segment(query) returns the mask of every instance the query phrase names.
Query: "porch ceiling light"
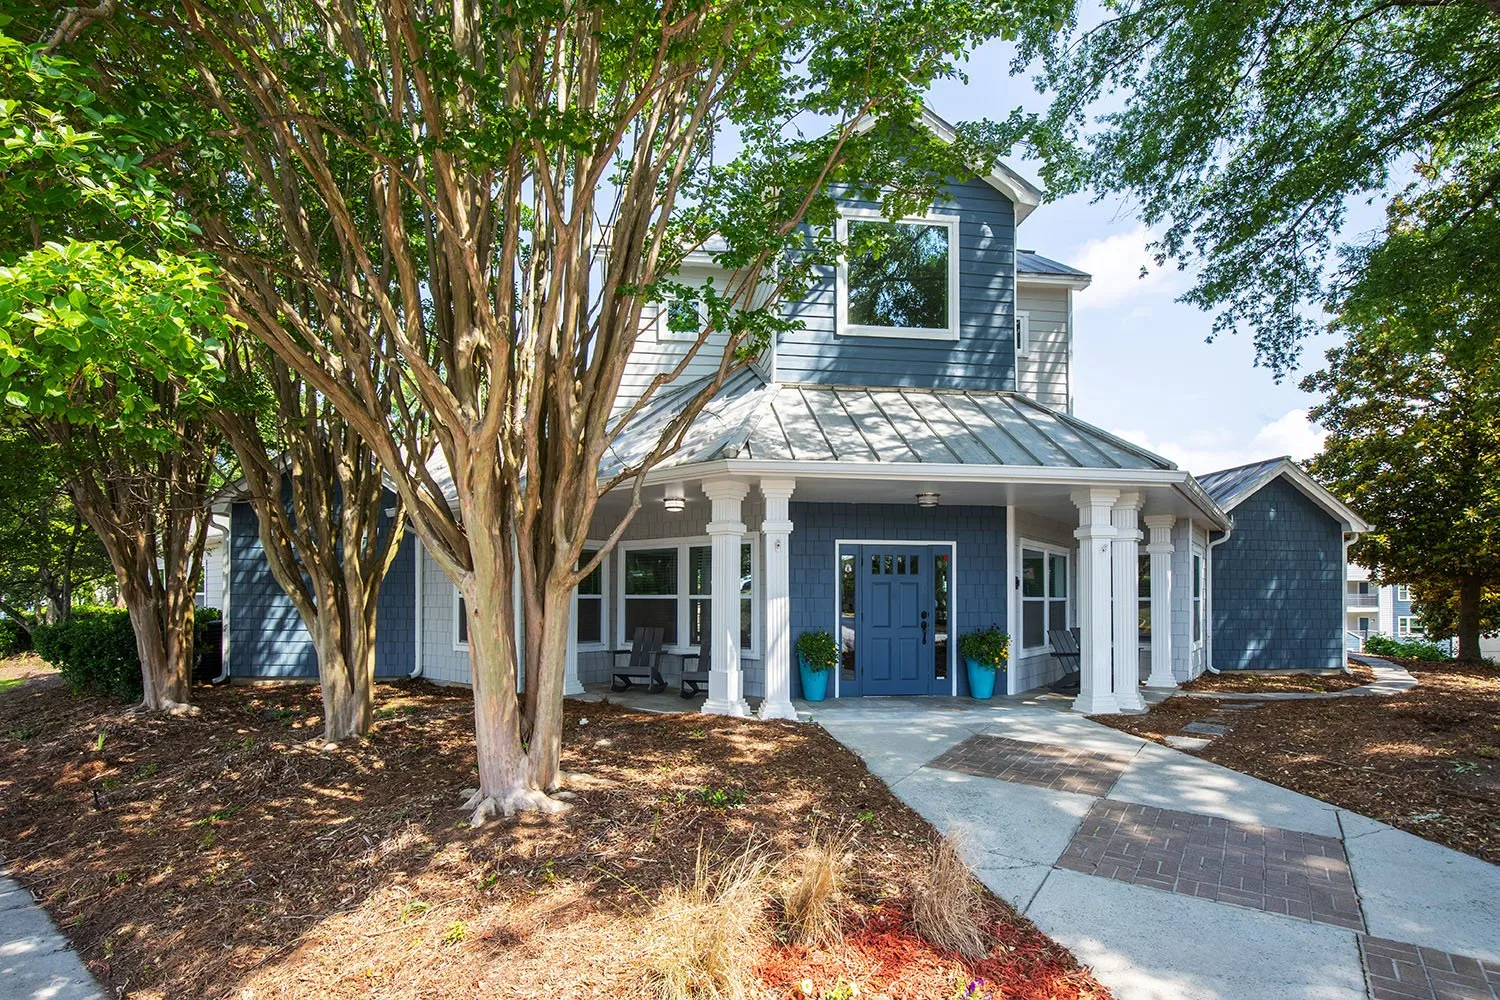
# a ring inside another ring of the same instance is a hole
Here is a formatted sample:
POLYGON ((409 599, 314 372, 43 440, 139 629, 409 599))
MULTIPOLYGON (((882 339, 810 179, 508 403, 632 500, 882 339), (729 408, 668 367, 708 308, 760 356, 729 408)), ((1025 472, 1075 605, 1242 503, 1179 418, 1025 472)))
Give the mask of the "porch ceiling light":
POLYGON ((926 508, 932 508, 938 506, 940 494, 936 492, 921 492, 916 495, 916 500, 919 507, 926 508))
POLYGON ((681 485, 672 485, 667 487, 663 502, 664 509, 671 513, 680 513, 685 510, 686 502, 685 496, 681 485))

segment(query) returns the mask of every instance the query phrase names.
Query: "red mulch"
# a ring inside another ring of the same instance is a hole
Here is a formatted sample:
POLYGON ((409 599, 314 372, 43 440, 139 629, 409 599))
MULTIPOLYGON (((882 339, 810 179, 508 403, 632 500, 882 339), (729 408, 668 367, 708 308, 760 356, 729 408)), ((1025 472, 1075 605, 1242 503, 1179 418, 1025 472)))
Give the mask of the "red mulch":
MULTIPOLYGON (((1374 818, 1492 862, 1500 863, 1500 672, 1490 665, 1413 662, 1406 665, 1418 678, 1420 686, 1400 695, 1267 702, 1253 709, 1222 714, 1233 729, 1196 753, 1200 757, 1374 818)), ((1217 699, 1174 697, 1152 708, 1147 715, 1101 717, 1100 722, 1157 741, 1213 714, 1221 703, 1217 699)))
MULTIPOLYGON (((472 704, 468 692, 421 683, 381 686, 377 724, 367 741, 332 751, 318 750, 319 698, 312 687, 197 689, 201 715, 187 720, 133 714, 117 703, 72 695, 60 685, 34 682, 0 694, 0 862, 40 899, 108 989, 135 998, 640 996, 641 923, 665 888, 690 881, 699 845, 730 851, 755 839, 787 854, 817 831, 852 831, 857 879, 844 954, 873 971, 860 985, 865 996, 948 998, 956 975, 981 974, 996 997, 1107 998, 1069 954, 991 897, 998 936, 1012 948, 983 966, 966 966, 908 933, 898 915, 934 832, 818 726, 632 712, 606 704, 567 703, 563 767, 590 775, 567 814, 466 828, 460 790, 474 783, 472 704)), ((768 920, 766 996, 784 996, 839 956, 807 954, 804 969, 776 944, 768 920)))
POLYGON ((1376 677, 1370 668, 1360 665, 1352 665, 1349 673, 1266 674, 1262 672, 1244 671, 1217 674, 1205 673, 1181 686, 1183 690, 1206 693, 1246 693, 1251 694, 1289 692, 1303 692, 1322 693, 1342 691, 1372 683, 1376 677))

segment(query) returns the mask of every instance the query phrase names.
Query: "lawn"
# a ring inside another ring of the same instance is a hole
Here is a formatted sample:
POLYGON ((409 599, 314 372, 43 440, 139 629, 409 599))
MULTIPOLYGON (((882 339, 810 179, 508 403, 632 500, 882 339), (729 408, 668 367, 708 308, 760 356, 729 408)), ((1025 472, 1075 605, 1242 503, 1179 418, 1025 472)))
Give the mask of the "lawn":
MULTIPOLYGON (((1391 697, 1358 697, 1270 702, 1232 715, 1232 730, 1196 753, 1204 758, 1374 818, 1492 862, 1500 863, 1500 672, 1489 666, 1415 662, 1406 664, 1421 683, 1411 691, 1391 697)), ((1108 725, 1157 741, 1212 713, 1219 703, 1216 699, 1173 697, 1140 716, 1116 716, 1100 719, 1108 725)))
POLYGON ((1204 693, 1236 693, 1251 694, 1274 693, 1325 693, 1345 690, 1371 683, 1376 679, 1369 667, 1356 665, 1347 673, 1311 673, 1271 674, 1253 671, 1228 672, 1219 674, 1205 673, 1181 686, 1183 690, 1204 693))
POLYGON ((858 982, 862 995, 947 1000, 973 976, 995 997, 1077 998, 1109 996, 1070 956, 991 896, 982 905, 997 943, 988 960, 969 962, 919 939, 909 925, 912 895, 935 833, 817 726, 633 712, 605 705, 568 702, 563 766, 592 776, 565 815, 467 829, 457 805, 473 774, 472 713, 468 692, 418 684, 381 687, 377 726, 367 744, 328 753, 314 748, 319 701, 310 687, 199 689, 200 717, 183 720, 131 716, 121 705, 69 694, 61 685, 32 685, 0 695, 0 852, 9 871, 40 898, 105 985, 136 997, 253 997, 644 996, 647 953, 661 944, 664 908, 692 879, 698 855, 733 857, 752 844, 763 856, 785 859, 813 834, 850 836, 851 872, 838 945, 811 949, 785 943, 771 877, 753 902, 755 997, 798 996, 805 977, 823 994, 840 980, 858 982))

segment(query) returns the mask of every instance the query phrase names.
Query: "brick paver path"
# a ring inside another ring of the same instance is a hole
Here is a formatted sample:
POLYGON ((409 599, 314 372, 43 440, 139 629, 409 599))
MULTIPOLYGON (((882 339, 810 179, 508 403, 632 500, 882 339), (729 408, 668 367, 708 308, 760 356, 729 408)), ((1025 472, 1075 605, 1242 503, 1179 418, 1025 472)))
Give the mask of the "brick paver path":
POLYGON ((1021 741, 997 736, 977 735, 959 743, 929 763, 929 767, 1099 797, 1107 794, 1129 762, 1128 758, 1069 747, 1021 741))
POLYGON ((1396 941, 1360 934, 1359 940, 1372 1000, 1500 1000, 1500 965, 1396 941))
POLYGON ((1061 868, 1357 930, 1365 930, 1343 843, 1337 838, 1244 823, 1180 811, 1102 799, 1095 803, 1056 865, 1061 868))

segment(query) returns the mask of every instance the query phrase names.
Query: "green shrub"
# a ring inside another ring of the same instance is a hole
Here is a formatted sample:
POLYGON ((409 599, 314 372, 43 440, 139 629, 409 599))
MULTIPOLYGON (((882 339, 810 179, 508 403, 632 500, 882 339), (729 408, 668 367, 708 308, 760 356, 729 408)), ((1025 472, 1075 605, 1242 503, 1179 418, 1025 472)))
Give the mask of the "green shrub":
POLYGON ((959 641, 960 653, 968 660, 973 660, 978 666, 994 669, 1004 668, 1008 660, 1009 650, 1009 635, 995 626, 988 629, 969 633, 962 636, 959 641))
POLYGON ((815 671, 829 670, 838 664, 839 656, 838 649, 831 634, 826 631, 809 631, 801 634, 798 639, 796 648, 808 668, 815 671))
POLYGON ((1363 651, 1373 655, 1425 661, 1444 661, 1452 659, 1443 647, 1429 641, 1418 639, 1399 639, 1378 635, 1367 637, 1363 645, 1363 651))
POLYGON ((141 670, 128 612, 121 608, 75 608, 67 621, 36 627, 33 635, 36 651, 59 670, 64 679, 75 689, 94 691, 127 700, 140 697, 142 693, 141 670))
POLYGON ((0 658, 14 656, 27 651, 31 649, 32 645, 28 632, 17 622, 8 618, 2 618, 0 622, 0 658))

